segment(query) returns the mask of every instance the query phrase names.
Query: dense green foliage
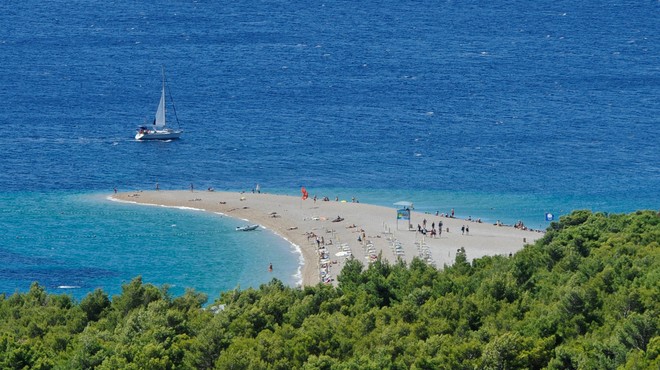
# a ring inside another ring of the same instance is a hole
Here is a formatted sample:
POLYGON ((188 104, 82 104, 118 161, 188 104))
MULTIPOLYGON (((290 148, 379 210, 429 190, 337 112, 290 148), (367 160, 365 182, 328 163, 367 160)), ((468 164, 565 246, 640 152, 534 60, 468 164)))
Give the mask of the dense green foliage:
POLYGON ((650 211, 624 215, 595 214, 578 210, 550 226, 542 239, 511 257, 485 257, 469 263, 462 252, 454 264, 439 271, 418 260, 391 265, 380 260, 365 268, 357 261, 350 261, 340 275, 338 288, 323 285, 292 289, 275 280, 258 288, 225 292, 213 306, 224 305, 217 313, 203 307, 207 297, 192 290, 175 299, 164 289, 143 283, 139 277, 124 286, 121 294, 111 299, 99 289, 77 303, 67 296, 47 294, 36 282, 27 293, 0 296, 0 368, 17 369, 27 368, 168 369, 178 368, 283 369, 541 369, 660 369, 660 216, 650 211))

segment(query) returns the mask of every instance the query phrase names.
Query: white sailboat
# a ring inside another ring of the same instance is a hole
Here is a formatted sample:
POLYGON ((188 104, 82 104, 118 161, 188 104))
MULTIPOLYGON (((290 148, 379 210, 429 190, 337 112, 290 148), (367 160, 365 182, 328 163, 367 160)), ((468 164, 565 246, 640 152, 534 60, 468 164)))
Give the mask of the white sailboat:
MULTIPOLYGON (((162 73, 163 76, 162 89, 160 102, 151 128, 144 126, 139 127, 135 137, 136 140, 165 140, 178 139, 183 131, 179 129, 173 129, 166 127, 166 112, 165 89, 165 80, 164 67, 162 73)), ((174 108, 175 118, 176 116, 176 111, 174 108)), ((177 118, 177 125, 178 123, 178 116, 177 118)))

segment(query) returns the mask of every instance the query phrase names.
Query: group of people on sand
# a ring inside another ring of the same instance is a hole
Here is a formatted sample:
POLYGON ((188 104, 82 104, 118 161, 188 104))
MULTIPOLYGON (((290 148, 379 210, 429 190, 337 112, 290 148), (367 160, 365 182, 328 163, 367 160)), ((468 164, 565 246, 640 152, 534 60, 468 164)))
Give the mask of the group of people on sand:
MULTIPOLYGON (((322 201, 328 202, 331 199, 327 196, 323 196, 322 201)), ((359 203, 359 201, 354 197, 353 196, 351 201, 354 203, 359 203)), ((312 199, 313 199, 314 202, 316 202, 318 198, 317 197, 315 194, 312 199)), ((336 196, 335 199, 336 202, 338 202, 340 197, 336 196)))
POLYGON ((524 225, 522 221, 519 220, 514 226, 514 228, 522 230, 528 230, 528 228, 524 225))
POLYGON ((479 223, 483 223, 482 222, 481 218, 477 218, 476 220, 473 220, 471 216, 468 216, 467 221, 475 222, 479 223))
POLYGON ((448 213, 439 213, 439 211, 436 211, 435 214, 437 216, 444 217, 455 218, 455 211, 453 207, 448 213))
POLYGON ((439 221, 437 225, 437 233, 436 230, 436 224, 435 222, 436 221, 432 222, 430 230, 428 229, 427 228, 427 220, 423 218, 422 225, 418 224, 417 227, 418 232, 424 235, 430 235, 431 238, 440 237, 442 233, 443 223, 442 221, 439 221))
MULTIPOLYGON (((323 236, 320 236, 320 237, 313 232, 308 232, 306 233, 308 242, 313 239, 316 243, 317 244, 317 248, 320 249, 324 246, 326 245, 326 242, 323 236)), ((327 244, 328 244, 332 244, 333 243, 330 239, 327 244)))

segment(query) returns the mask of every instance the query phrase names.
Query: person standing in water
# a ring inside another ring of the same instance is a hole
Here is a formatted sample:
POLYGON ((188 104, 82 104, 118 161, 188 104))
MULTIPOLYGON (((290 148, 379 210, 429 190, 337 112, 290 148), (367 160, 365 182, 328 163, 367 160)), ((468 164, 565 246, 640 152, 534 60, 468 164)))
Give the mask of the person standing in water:
POLYGON ((269 272, 272 272, 273 270, 273 266, 271 262, 269 265, 269 269, 268 267, 269 272))

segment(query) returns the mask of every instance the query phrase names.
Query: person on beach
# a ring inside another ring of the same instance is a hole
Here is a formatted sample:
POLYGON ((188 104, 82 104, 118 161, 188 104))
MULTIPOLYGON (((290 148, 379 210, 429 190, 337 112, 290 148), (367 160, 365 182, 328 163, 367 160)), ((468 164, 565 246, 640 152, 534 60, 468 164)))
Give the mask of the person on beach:
POLYGON ((465 225, 462 225, 461 230, 463 236, 465 233, 465 225))
POLYGON ((159 191, 159 184, 157 181, 156 186, 156 191, 159 191))
POLYGON ((470 225, 466 226, 465 231, 466 235, 469 235, 469 226, 470 225))
POLYGON ((116 187, 112 188, 114 189, 114 193, 117 194, 117 188, 116 187))
POLYGON ((190 189, 192 193, 194 191, 194 187, 192 182, 190 185, 190 189))
POLYGON ((452 207, 451 212, 451 218, 454 218, 454 210, 452 207))

